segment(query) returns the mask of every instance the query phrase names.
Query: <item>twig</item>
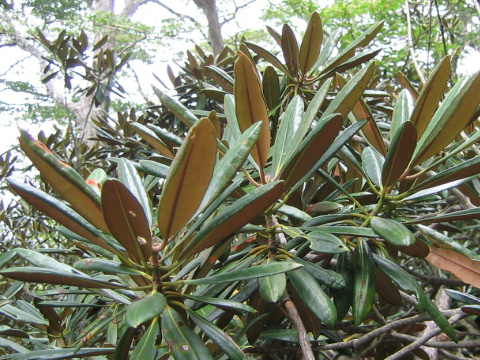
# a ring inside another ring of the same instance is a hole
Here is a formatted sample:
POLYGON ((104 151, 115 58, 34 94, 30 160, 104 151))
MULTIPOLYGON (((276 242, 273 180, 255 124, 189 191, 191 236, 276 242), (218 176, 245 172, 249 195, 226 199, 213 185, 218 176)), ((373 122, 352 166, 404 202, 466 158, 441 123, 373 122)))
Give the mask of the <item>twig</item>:
POLYGON ((425 84, 425 79, 420 69, 417 61, 415 56, 413 43, 412 36, 412 28, 410 15, 409 0, 405 0, 406 9, 407 25, 407 40, 409 49, 412 59, 413 64, 419 78, 422 84, 425 84))
MULTIPOLYGON (((460 341, 456 343, 452 341, 428 341, 423 344, 423 346, 428 347, 442 349, 446 349, 469 348, 476 348, 480 347, 480 339, 478 340, 472 340, 460 341)), ((392 338, 404 341, 411 342, 418 340, 418 338, 414 336, 405 334, 397 333, 396 332, 391 334, 392 338)))
POLYGON ((298 333, 300 347, 301 347, 305 360, 315 360, 315 358, 310 342, 308 338, 307 332, 298 312, 298 311, 293 302, 290 298, 287 292, 286 292, 282 299, 282 303, 290 319, 293 323, 298 333))
MULTIPOLYGON (((417 349, 423 345, 429 340, 443 332, 439 327, 436 327, 419 338, 410 344, 394 354, 385 359, 388 360, 397 360, 402 358, 406 355, 417 349)), ((450 318, 449 323, 453 324, 464 318, 469 316, 460 310, 450 318)))
POLYGON ((437 11, 437 15, 439 22, 441 35, 444 52, 445 57, 448 54, 444 31, 444 24, 443 20, 440 15, 438 4, 438 0, 434 0, 436 9, 437 11))

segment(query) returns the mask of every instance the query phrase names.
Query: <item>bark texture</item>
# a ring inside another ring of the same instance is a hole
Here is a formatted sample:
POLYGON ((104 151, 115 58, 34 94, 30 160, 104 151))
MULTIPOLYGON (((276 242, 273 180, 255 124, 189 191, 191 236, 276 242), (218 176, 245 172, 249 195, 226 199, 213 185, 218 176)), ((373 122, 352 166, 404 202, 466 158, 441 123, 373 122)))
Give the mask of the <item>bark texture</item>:
POLYGON ((198 7, 202 9, 207 19, 208 23, 209 36, 213 50, 214 55, 218 55, 222 51, 224 47, 224 41, 221 32, 221 23, 220 25, 216 4, 216 0, 194 0, 194 2, 198 7))

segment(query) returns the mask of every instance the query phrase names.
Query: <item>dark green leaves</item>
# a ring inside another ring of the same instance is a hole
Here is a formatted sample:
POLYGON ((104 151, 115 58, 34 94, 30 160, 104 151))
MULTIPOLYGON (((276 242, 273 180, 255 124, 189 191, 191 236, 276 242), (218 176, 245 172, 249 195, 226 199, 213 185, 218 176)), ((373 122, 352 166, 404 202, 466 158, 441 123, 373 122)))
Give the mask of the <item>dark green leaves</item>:
POLYGON ((355 253, 356 257, 355 273, 354 277, 353 296, 352 310, 354 321, 357 326, 361 324, 368 316, 373 306, 375 291, 375 265, 373 256, 366 242, 363 238, 359 238, 357 249, 355 253))
POLYGON ((383 238, 394 245, 401 246, 406 246, 411 245, 415 243, 415 238, 411 231, 407 229, 404 225, 394 220, 376 217, 373 217, 370 222, 370 226, 376 232, 383 238))
POLYGON ((135 328, 144 323, 156 317, 161 315, 167 303, 165 296, 158 292, 153 292, 144 297, 137 300, 131 303, 127 308, 125 318, 125 322, 127 326, 135 328))

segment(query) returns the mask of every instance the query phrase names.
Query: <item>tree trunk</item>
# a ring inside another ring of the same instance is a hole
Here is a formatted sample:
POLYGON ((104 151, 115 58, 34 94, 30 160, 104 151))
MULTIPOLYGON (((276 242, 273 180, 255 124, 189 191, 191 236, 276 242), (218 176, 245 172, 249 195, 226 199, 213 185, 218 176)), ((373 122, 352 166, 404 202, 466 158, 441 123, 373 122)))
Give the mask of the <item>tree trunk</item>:
POLYGON ((198 7, 202 9, 207 18, 209 32, 209 36, 213 50, 214 55, 218 55, 223 49, 225 45, 223 39, 221 32, 221 27, 218 16, 216 4, 216 0, 194 0, 194 2, 198 7))

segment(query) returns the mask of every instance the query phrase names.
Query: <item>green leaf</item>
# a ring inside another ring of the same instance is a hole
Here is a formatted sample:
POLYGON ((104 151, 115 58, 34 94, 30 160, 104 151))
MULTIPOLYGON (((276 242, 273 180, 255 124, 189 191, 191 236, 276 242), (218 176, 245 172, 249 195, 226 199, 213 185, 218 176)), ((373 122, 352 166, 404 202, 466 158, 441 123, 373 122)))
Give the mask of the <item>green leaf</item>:
POLYGON ((284 58, 288 69, 293 77, 296 77, 298 73, 299 59, 299 50, 297 41, 294 33, 290 26, 284 23, 282 30, 281 45, 284 58))
POLYGON ((200 211, 212 203, 227 187, 238 171, 244 163, 248 155, 255 144, 259 136, 262 124, 261 122, 257 122, 244 132, 216 165, 211 181, 207 189, 202 203, 199 209, 200 211))
POLYGON ((164 178, 165 179, 168 175, 169 170, 169 166, 163 164, 155 161, 149 160, 140 160, 139 163, 142 167, 142 171, 146 173, 160 178, 164 178))
POLYGON ((427 128, 418 143, 414 153, 411 166, 421 163, 437 154, 453 141, 458 135, 468 125, 480 103, 480 98, 478 95, 480 92, 480 71, 473 75, 474 76, 461 78, 448 94, 431 120, 427 128))
POLYGON ((367 62, 371 60, 380 53, 382 49, 376 49, 372 50, 368 49, 358 54, 357 54, 338 66, 325 73, 322 72, 320 79, 326 78, 328 77, 332 77, 336 74, 343 72, 357 66, 367 62))
POLYGON ((297 147, 293 151, 285 161, 283 168, 281 172, 280 178, 285 180, 285 186, 287 190, 298 182, 304 176, 316 166, 317 161, 325 154, 336 138, 338 138, 338 134, 342 126, 342 117, 338 115, 332 115, 321 120, 315 127, 297 147))
POLYGON ((84 259, 78 261, 73 264, 73 268, 83 271, 96 271, 105 273, 110 274, 115 274, 138 275, 144 275, 146 274, 140 271, 123 265, 117 262, 109 260, 96 258, 90 258, 84 259))
POLYGON ((417 306, 422 310, 426 311, 440 328, 444 332, 453 340, 458 341, 454 329, 436 306, 425 294, 422 287, 415 279, 415 278, 398 265, 387 259, 374 255, 375 261, 380 269, 395 283, 404 291, 414 291, 418 300, 417 306))
POLYGON ((242 360, 246 358, 246 356, 242 350, 233 340, 233 339, 217 326, 200 316, 196 313, 190 310, 187 310, 188 314, 202 331, 215 343, 219 346, 228 357, 229 359, 238 360, 242 360))
POLYGON ((477 156, 471 159, 464 161, 456 166, 454 166, 437 174, 418 184, 411 188, 409 192, 416 192, 424 189, 431 188, 446 184, 452 182, 468 178, 472 176, 480 173, 480 157, 477 156))
POLYGON ((174 160, 171 165, 171 169, 165 183, 160 201, 158 213, 158 224, 165 242, 181 230, 195 213, 201 203, 208 186, 212 177, 216 156, 217 149, 215 131, 209 119, 203 118, 192 127, 188 133, 186 139, 176 155, 174 160))
MULTIPOLYGON (((270 276, 262 277, 258 279, 259 285, 259 293, 263 300, 267 302, 274 303, 278 302, 283 296, 285 292, 287 284, 286 274, 283 273, 270 276)), ((264 262, 267 264, 274 263, 269 258, 264 262)))
POLYGON ((100 232, 76 212, 66 205, 55 198, 31 186, 22 183, 9 177, 7 181, 12 189, 34 207, 48 216, 55 221, 77 234, 108 251, 114 252, 116 251, 102 239, 100 237, 100 232))
POLYGON ((357 103, 367 87, 373 74, 375 67, 375 62, 370 62, 370 63, 357 72, 353 77, 340 91, 331 102, 321 117, 324 118, 335 113, 339 113, 344 118, 346 117, 356 103, 357 103))
POLYGON ((217 84, 221 86, 225 91, 229 93, 233 93, 233 91, 234 79, 226 72, 222 69, 216 66, 210 65, 209 66, 205 66, 204 70, 207 76, 211 77, 215 82, 217 84))
POLYGON ((335 68, 349 59, 354 56, 356 48, 365 46, 373 40, 378 32, 380 31, 383 25, 383 22, 378 22, 372 26, 363 33, 357 38, 332 60, 329 65, 322 70, 321 74, 327 73, 334 68, 335 68))
POLYGON ((261 174, 268 158, 270 147, 270 128, 267 110, 257 70, 254 65, 246 55, 240 52, 237 60, 235 64, 235 104, 236 116, 241 133, 245 131, 258 121, 262 121, 262 126, 259 137, 255 147, 253 148, 252 155, 260 169, 261 174))
POLYGON ((450 222, 462 220, 480 219, 480 208, 470 209, 462 210, 441 215, 436 214, 435 216, 418 219, 419 218, 408 221, 409 224, 414 224, 419 223, 426 224, 433 223, 450 222))
POLYGON ((409 120, 413 111, 414 105, 414 101, 413 97, 409 91, 404 88, 400 93, 396 101, 393 113, 389 136, 391 142, 395 136, 396 136, 397 132, 405 122, 409 120))
POLYGON ((159 154, 171 159, 175 158, 173 154, 169 148, 152 130, 145 126, 139 123, 131 123, 131 125, 138 134, 149 144, 156 150, 157 150, 159 154))
POLYGON ((86 182, 95 193, 100 197, 102 188, 105 181, 108 180, 108 175, 103 169, 99 168, 98 168, 91 172, 86 181, 86 182))
POLYGON ((136 328, 140 325, 153 319, 158 316, 162 315, 162 313, 167 305, 167 300, 164 295, 158 292, 152 292, 146 296, 135 301, 128 305, 125 316, 125 322, 127 326, 136 328))
POLYGON ((375 231, 369 228, 354 226, 329 225, 322 225, 324 226, 310 227, 302 227, 302 229, 316 231, 321 231, 325 232, 339 235, 343 235, 357 237, 370 237, 374 238, 379 236, 375 231))
POLYGON ((362 160, 362 166, 364 171, 368 177, 376 186, 380 187, 382 182, 382 168, 384 164, 384 159, 381 154, 374 149, 374 148, 369 146, 365 148, 362 152, 361 156, 362 160))
POLYGON ((69 272, 62 272, 44 268, 36 267, 26 266, 24 267, 13 267, 0 271, 0 275, 11 279, 36 283, 43 283, 63 285, 68 285, 89 288, 101 288, 106 289, 123 288, 123 286, 119 284, 100 280, 82 275, 69 272))
POLYGON ((330 253, 334 254, 349 251, 349 249, 341 239, 329 233, 321 231, 314 231, 309 233, 306 237, 310 242, 310 248, 314 251, 321 253, 330 253))
POLYGON ((174 309, 169 306, 167 306, 162 316, 161 326, 163 337, 165 341, 170 349, 175 360, 213 360, 212 355, 199 336, 186 326, 185 321, 174 309))
POLYGON ((185 295, 186 298, 207 304, 213 305, 219 308, 224 309, 228 309, 236 311, 256 312, 256 310, 250 306, 240 302, 232 300, 225 299, 214 297, 207 296, 185 295))
POLYGON ((82 348, 77 351, 73 348, 55 348, 55 349, 31 351, 25 354, 17 354, 11 355, 10 359, 15 360, 59 360, 77 358, 81 358, 106 355, 115 353, 115 348, 82 348))
POLYGON ((179 147, 183 144, 183 139, 168 131, 160 127, 156 126, 152 124, 146 124, 147 128, 151 130, 161 139, 169 146, 169 148, 179 147))
POLYGON ((272 66, 267 66, 264 72, 262 82, 264 95, 266 104, 269 111, 271 112, 277 107, 280 102, 281 91, 280 90, 280 85, 278 76, 276 72, 272 66))
POLYGON ((279 174, 282 168, 288 154, 292 151, 295 144, 291 141, 298 129, 302 121, 304 103, 301 97, 297 94, 291 101, 282 116, 281 121, 275 140, 273 151, 272 169, 271 176, 272 178, 279 174))
POLYGON ((402 224, 392 219, 381 218, 377 217, 373 217, 370 222, 370 227, 384 239, 394 245, 399 246, 407 246, 411 245, 415 243, 415 237, 411 231, 402 224))
POLYGON ((182 104, 178 101, 156 87, 152 86, 155 93, 159 98, 163 105, 164 105, 178 118, 189 127, 192 127, 198 120, 196 116, 182 104))
POLYGON ((76 271, 75 269, 68 265, 62 263, 49 256, 47 256, 36 251, 24 248, 18 248, 14 250, 19 256, 33 265, 44 268, 55 270, 60 270, 66 272, 72 273, 81 274, 80 271, 76 271))
POLYGON ((445 289, 445 292, 453 299, 464 303, 468 305, 480 305, 480 298, 477 297, 473 295, 450 289, 445 289))
POLYGON ((323 34, 321 18, 317 12, 314 12, 311 16, 301 44, 299 58, 299 65, 301 73, 304 75, 311 69, 316 62, 320 53, 321 46, 322 44, 323 34))
POLYGON ((410 162, 417 140, 417 133, 414 125, 409 121, 405 121, 400 127, 393 138, 386 157, 382 170, 382 182, 383 186, 388 187, 394 184, 402 175, 410 162))
POLYGON ((307 271, 314 276, 317 281, 321 284, 335 289, 339 289, 345 287, 345 282, 340 274, 332 270, 325 269, 318 265, 304 260, 298 257, 294 257, 294 261, 304 266, 307 271))
POLYGON ((283 262, 274 262, 236 270, 223 272, 219 274, 215 274, 202 279, 184 280, 186 284, 200 285, 209 284, 215 284, 227 282, 241 281, 256 278, 274 275, 291 271, 302 267, 304 266, 293 262, 281 261, 283 262))
POLYGON ((127 159, 121 158, 118 164, 117 170, 119 179, 128 189, 135 197, 141 205, 143 209, 145 215, 149 226, 152 226, 152 211, 149 198, 143 184, 142 180, 137 171, 135 165, 138 165, 127 159))
POLYGON ((225 209, 221 211, 209 222, 202 228, 183 250, 181 257, 184 258, 190 256, 210 247, 220 242, 251 221, 257 216, 266 210, 281 196, 284 187, 282 181, 275 181, 257 188, 241 198, 225 209))
POLYGON ((19 353, 25 354, 30 352, 31 351, 19 344, 15 341, 10 340, 6 338, 0 337, 0 347, 3 349, 10 349, 15 351, 19 353))
POLYGON ((117 180, 107 180, 103 186, 102 197, 102 205, 105 219, 114 236, 125 248, 132 258, 139 259, 145 265, 152 252, 152 243, 151 232, 143 208, 136 198, 123 183, 117 180))
POLYGON ((44 144, 39 141, 34 141, 26 131, 20 130, 21 134, 20 141, 20 147, 33 163, 40 172, 45 180, 72 206, 74 210, 84 217, 89 222, 102 231, 108 232, 108 228, 103 219, 100 203, 100 199, 96 193, 89 187, 84 179, 73 168, 59 160, 44 144))
POLYGON ((156 342, 157 338, 160 334, 160 328, 157 319, 154 319, 147 330, 143 335, 138 343, 135 347, 130 357, 131 360, 153 360, 157 359, 157 353, 156 342))
POLYGON ((333 326, 337 320, 337 312, 335 306, 332 301, 323 290, 314 277, 306 269, 303 268, 287 273, 289 279, 292 283, 299 296, 301 297, 304 303, 316 317, 329 326, 333 326))
POLYGON ((450 76, 450 56, 446 56, 441 61, 434 69, 424 85, 417 100, 411 118, 411 122, 417 127, 417 139, 421 138, 434 114, 437 109, 450 76))
POLYGON ((373 306, 375 295, 375 263, 371 252, 366 242, 363 238, 359 238, 356 253, 356 260, 354 280, 353 293, 352 312, 355 325, 358 326, 367 318, 371 311, 373 306))
POLYGON ((337 48, 338 42, 342 35, 342 29, 339 28, 334 30, 328 38, 325 43, 321 49, 319 56, 312 69, 315 70, 325 64, 332 54, 337 48))
POLYGON ((334 301, 337 311, 338 316, 338 320, 342 320, 347 314, 350 307, 355 300, 353 297, 354 280, 354 276, 355 272, 351 252, 345 252, 338 255, 337 263, 335 270, 338 275, 342 277, 345 285, 341 288, 335 292, 334 301))
POLYGON ((254 52, 259 56, 271 64, 279 70, 286 74, 290 74, 288 70, 282 62, 274 55, 267 50, 253 43, 247 41, 245 43, 249 49, 250 49, 254 52))

